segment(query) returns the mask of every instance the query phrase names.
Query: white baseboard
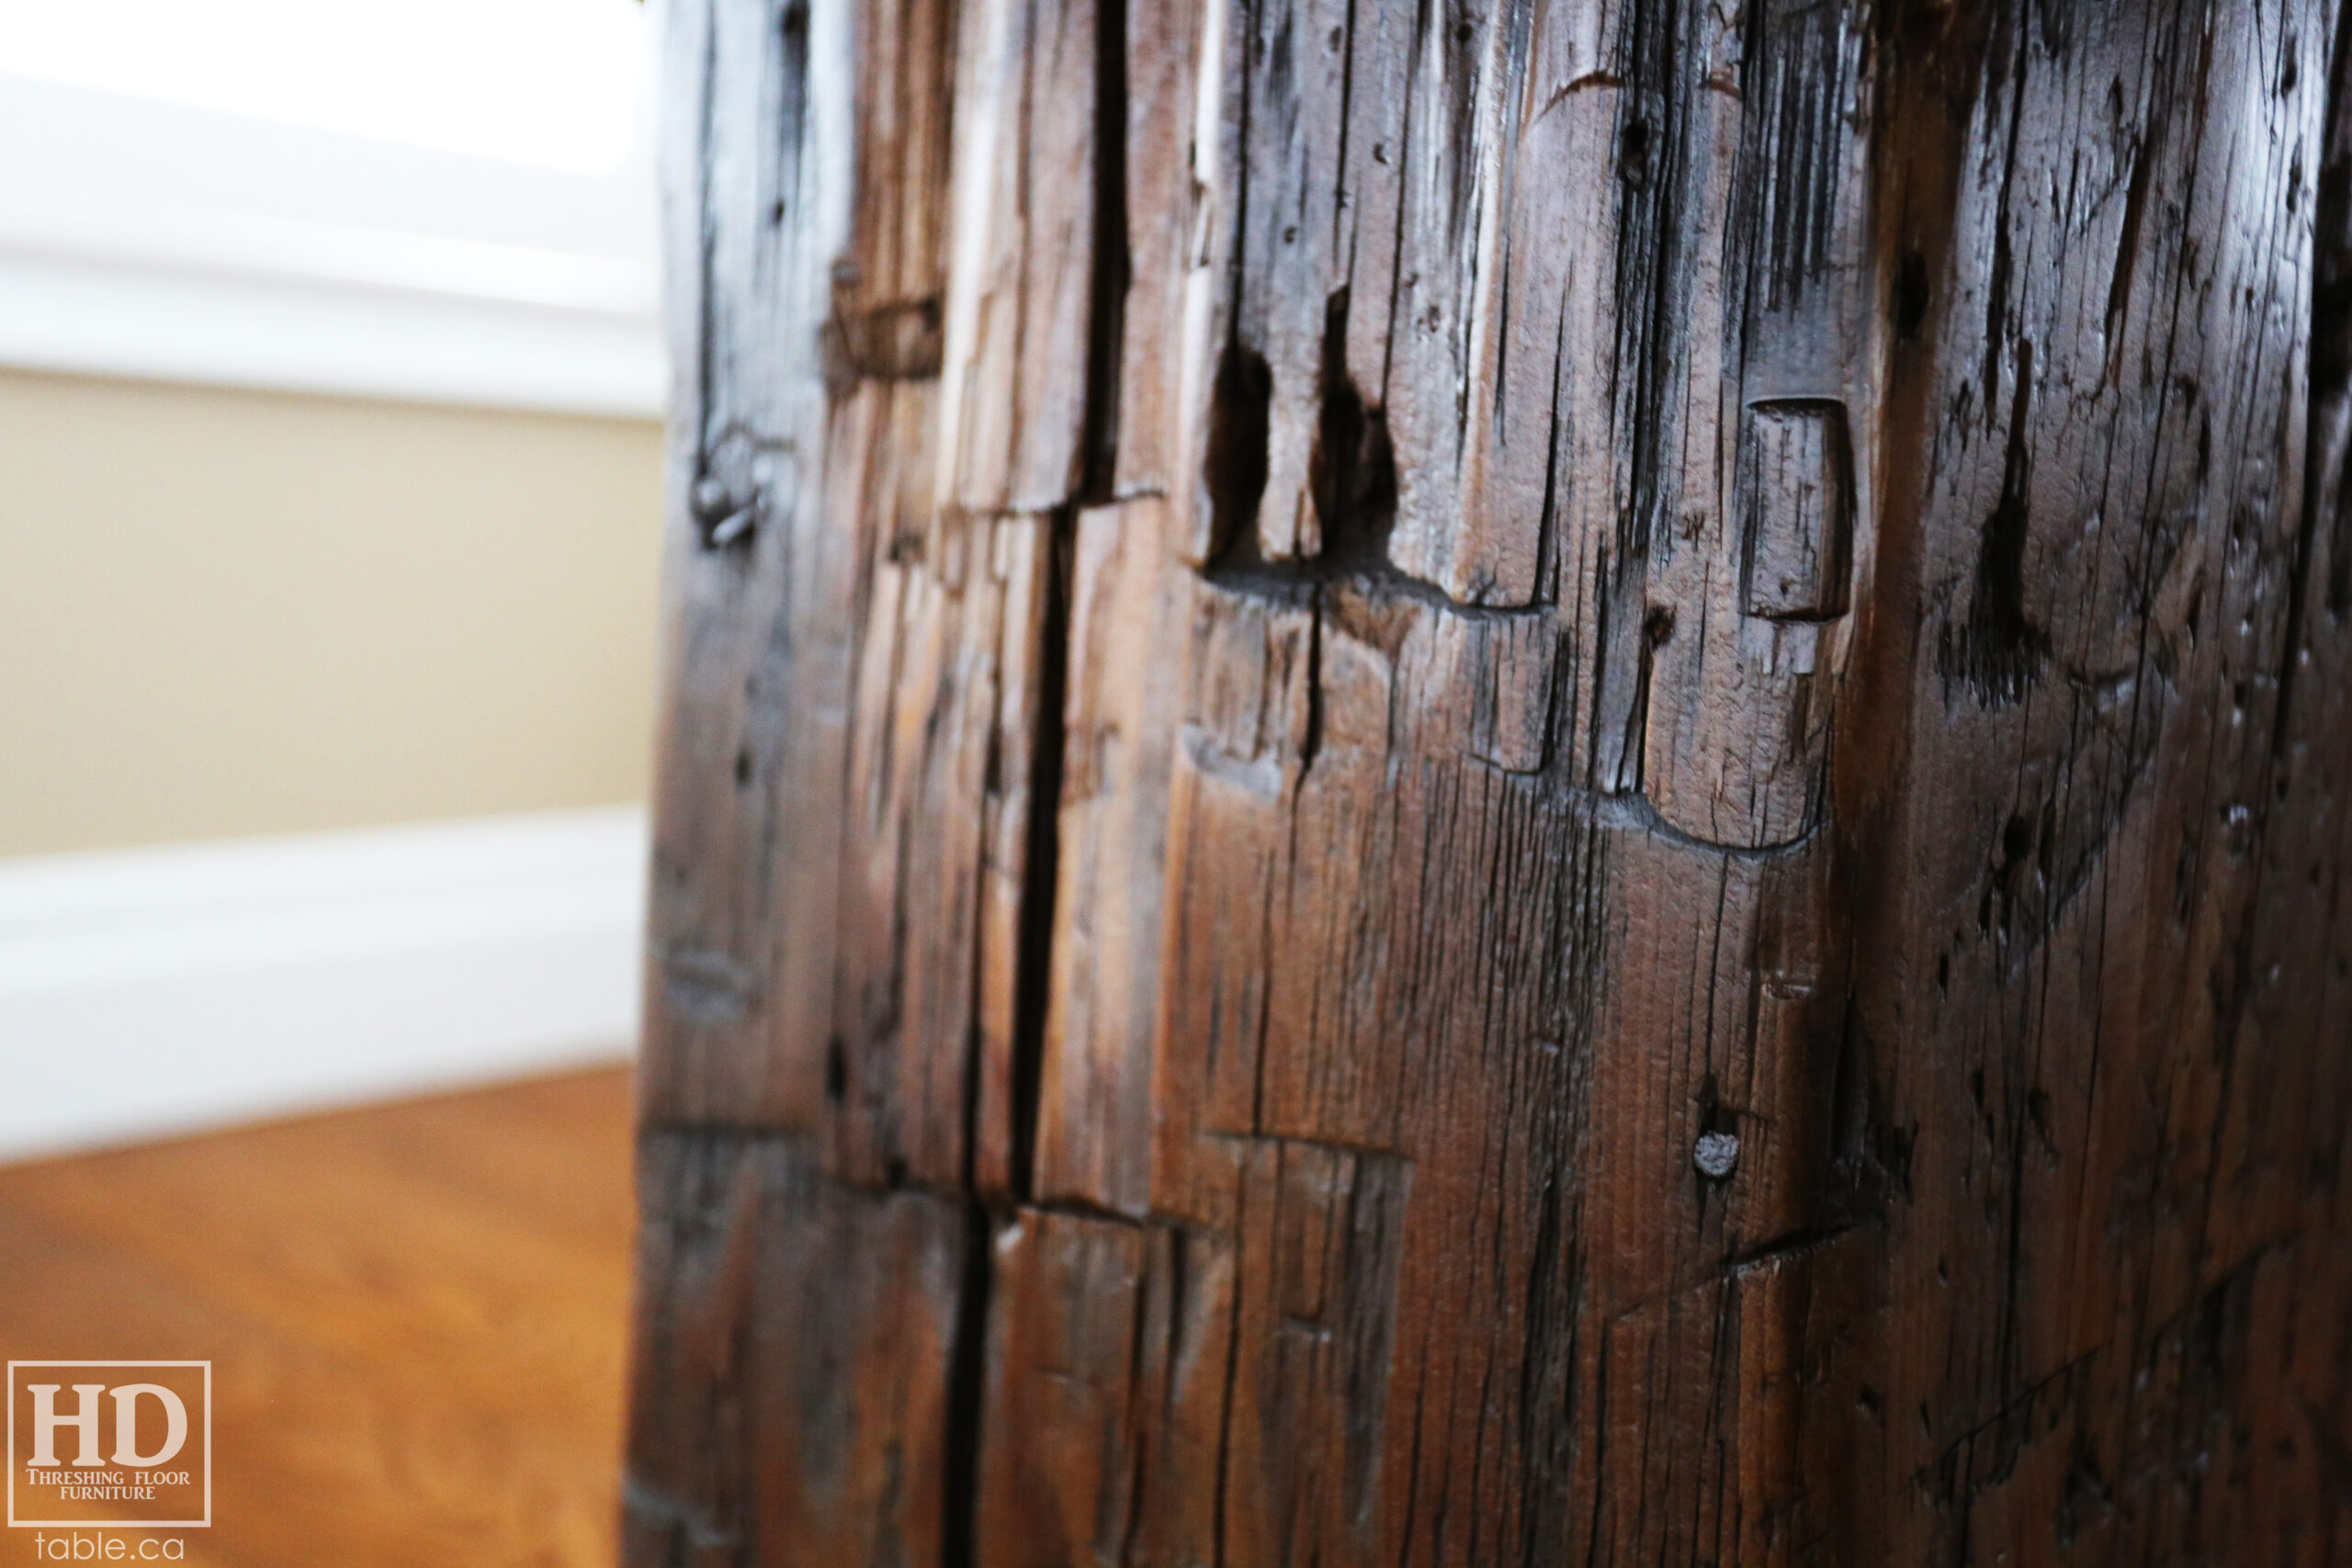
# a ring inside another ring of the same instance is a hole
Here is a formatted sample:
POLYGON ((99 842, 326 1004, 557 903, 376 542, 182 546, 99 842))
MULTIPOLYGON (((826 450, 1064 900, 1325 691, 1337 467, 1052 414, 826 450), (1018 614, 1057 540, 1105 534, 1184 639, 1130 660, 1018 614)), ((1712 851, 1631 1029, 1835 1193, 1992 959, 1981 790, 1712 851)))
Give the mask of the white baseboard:
POLYGON ((626 1056, 638 1025, 647 838, 643 811, 624 807, 127 852, 0 860, 0 1160, 13 1160, 626 1056))

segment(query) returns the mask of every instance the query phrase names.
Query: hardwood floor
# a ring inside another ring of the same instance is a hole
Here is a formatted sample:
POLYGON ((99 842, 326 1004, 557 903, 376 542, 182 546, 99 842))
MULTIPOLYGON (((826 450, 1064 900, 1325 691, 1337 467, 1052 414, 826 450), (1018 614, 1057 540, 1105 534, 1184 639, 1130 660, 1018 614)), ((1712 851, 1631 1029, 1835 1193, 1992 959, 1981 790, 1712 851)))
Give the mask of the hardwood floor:
MULTIPOLYGON (((609 1565, 614 1556, 631 1220, 628 1078, 615 1069, 0 1170, 0 1352, 9 1359, 209 1359, 214 1362, 214 1527, 186 1531, 187 1562, 248 1568, 439 1568, 450 1564, 609 1565)), ((0 1530, 0 1568, 35 1562, 31 1530, 0 1530)))

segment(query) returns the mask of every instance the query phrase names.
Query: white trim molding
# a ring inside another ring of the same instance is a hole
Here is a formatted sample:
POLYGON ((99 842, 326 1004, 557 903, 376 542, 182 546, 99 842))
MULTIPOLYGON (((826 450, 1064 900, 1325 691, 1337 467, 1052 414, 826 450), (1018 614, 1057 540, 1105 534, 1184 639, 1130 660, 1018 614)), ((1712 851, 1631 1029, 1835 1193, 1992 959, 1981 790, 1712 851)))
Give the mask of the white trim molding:
POLYGON ((0 1161, 19 1159, 627 1057, 638 1026, 648 836, 641 809, 560 812, 235 842, 0 861, 0 1161))
POLYGON ((26 248, 11 249, 0 235, 0 363, 33 369, 209 385, 612 417, 658 418, 667 385, 666 365, 651 321, 396 288, 371 288, 202 269, 66 260, 26 248))
POLYGON ((605 169, 550 168, 0 71, 0 364, 44 370, 612 416, 658 417, 667 399, 649 115, 627 158, 605 169))

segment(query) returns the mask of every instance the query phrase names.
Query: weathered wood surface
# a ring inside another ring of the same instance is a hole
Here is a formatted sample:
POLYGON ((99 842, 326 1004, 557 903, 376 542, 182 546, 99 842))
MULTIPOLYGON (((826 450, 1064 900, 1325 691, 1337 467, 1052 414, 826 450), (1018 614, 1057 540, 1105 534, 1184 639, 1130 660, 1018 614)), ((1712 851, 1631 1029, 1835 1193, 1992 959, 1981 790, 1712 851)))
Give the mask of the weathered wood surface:
POLYGON ((2352 1561, 2352 927, 2339 926, 2352 750, 2352 49, 2327 1, 1438 0, 675 0, 669 23, 671 256, 680 375, 672 491, 670 705, 660 783, 628 1555, 637 1564, 2327 1563, 2352 1561))

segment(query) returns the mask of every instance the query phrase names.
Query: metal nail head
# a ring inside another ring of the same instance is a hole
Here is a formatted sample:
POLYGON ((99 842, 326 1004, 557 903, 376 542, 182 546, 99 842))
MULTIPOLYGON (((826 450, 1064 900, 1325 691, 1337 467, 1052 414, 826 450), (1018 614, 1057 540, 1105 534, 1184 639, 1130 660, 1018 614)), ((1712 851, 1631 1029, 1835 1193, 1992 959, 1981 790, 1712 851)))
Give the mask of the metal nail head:
POLYGON ((1737 1136, 1727 1133, 1713 1132, 1701 1134, 1693 1147, 1692 1160, 1695 1167, 1703 1176, 1719 1180, 1728 1177, 1736 1166, 1740 1147, 1737 1136))

